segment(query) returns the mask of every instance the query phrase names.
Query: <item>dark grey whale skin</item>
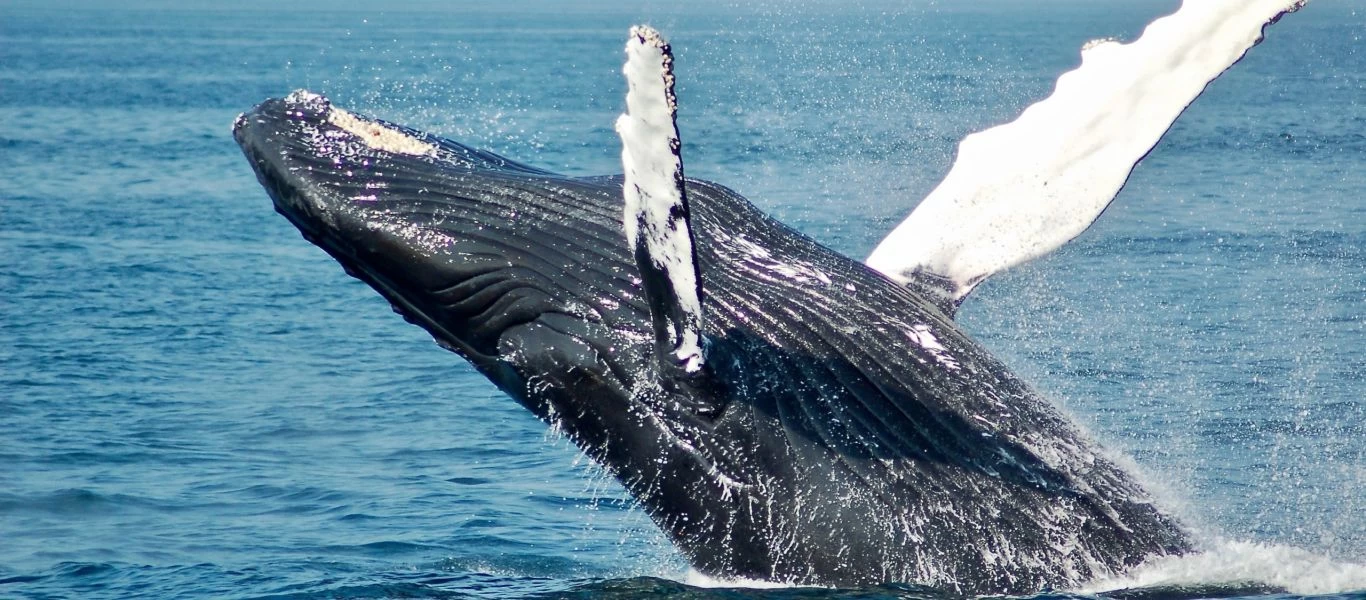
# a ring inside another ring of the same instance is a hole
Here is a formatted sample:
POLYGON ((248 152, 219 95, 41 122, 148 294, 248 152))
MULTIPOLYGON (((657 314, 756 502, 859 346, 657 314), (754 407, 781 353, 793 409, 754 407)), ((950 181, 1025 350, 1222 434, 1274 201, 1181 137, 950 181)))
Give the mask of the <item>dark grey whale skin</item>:
POLYGON ((296 94, 264 102, 238 119, 233 134, 281 215, 445 347, 458 353, 515 400, 564 433, 620 480, 699 572, 713 576, 841 586, 899 582, 926 584, 962 593, 1025 593, 1066 586, 1192 548, 1186 532, 1087 436, 969 337, 930 301, 766 216, 730 189, 697 179, 686 182, 704 302, 708 365, 700 374, 686 374, 657 359, 649 305, 623 233, 621 177, 565 177, 415 131, 387 125, 436 146, 435 156, 377 150, 329 121, 330 103, 319 96, 296 94))

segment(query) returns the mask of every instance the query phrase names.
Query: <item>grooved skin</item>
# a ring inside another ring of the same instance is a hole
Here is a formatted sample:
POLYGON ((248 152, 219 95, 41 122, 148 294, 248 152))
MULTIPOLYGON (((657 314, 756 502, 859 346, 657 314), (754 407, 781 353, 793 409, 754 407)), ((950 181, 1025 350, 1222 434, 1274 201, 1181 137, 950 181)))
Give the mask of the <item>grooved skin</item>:
POLYGON ((362 145, 326 121, 326 103, 302 105, 276 100, 264 102, 242 120, 234 133, 280 211, 314 241, 539 417, 554 424, 617 477, 700 571, 708 574, 815 584, 864 585, 888 581, 918 582, 970 593, 1023 593, 1070 585, 1133 565, 1146 557, 1189 550, 1183 530, 1085 436, 925 299, 767 217, 734 192, 710 182, 687 180, 710 349, 705 387, 657 376, 650 321, 633 260, 623 241, 620 177, 566 178, 409 130, 405 132, 438 147, 434 156, 394 154, 362 145))

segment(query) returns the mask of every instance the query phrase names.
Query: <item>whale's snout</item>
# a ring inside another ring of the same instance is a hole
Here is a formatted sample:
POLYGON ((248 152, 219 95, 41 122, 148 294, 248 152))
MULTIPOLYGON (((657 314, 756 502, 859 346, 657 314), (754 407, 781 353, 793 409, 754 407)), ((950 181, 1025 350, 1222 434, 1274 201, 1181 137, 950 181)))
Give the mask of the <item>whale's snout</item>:
POLYGON ((328 219, 330 208, 325 200, 333 195, 323 193, 321 181, 314 177, 314 161, 328 153, 319 141, 326 139, 323 135, 331 108, 326 98, 305 92, 296 92, 287 97, 268 99, 249 111, 238 116, 233 125, 233 135, 256 173, 259 182, 265 187, 279 212, 289 218, 311 241, 315 239, 321 224, 336 219, 328 219))
POLYGON ((260 181, 270 193, 277 209, 303 230, 307 238, 324 233, 345 234, 348 227, 372 228, 372 218, 385 184, 375 179, 383 176, 383 169, 397 159, 430 159, 437 154, 437 146, 384 123, 359 117, 332 105, 328 98, 300 89, 284 98, 269 99, 236 118, 232 133, 252 165, 260 181))

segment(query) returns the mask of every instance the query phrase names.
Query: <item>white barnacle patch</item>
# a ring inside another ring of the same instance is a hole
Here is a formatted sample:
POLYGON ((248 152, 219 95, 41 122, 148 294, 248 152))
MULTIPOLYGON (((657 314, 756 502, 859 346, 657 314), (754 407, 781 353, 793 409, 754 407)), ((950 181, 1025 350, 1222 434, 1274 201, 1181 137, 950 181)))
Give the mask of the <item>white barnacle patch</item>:
POLYGON ((437 151, 436 145, 416 138, 400 131, 376 122, 362 118, 340 108, 332 107, 328 113, 328 122, 357 137, 371 148, 393 153, 423 156, 435 156, 437 151))
POLYGON ((930 353, 939 364, 950 370, 956 371, 960 368, 960 364, 939 341, 931 331, 928 325, 923 323, 914 325, 905 332, 910 340, 930 353))

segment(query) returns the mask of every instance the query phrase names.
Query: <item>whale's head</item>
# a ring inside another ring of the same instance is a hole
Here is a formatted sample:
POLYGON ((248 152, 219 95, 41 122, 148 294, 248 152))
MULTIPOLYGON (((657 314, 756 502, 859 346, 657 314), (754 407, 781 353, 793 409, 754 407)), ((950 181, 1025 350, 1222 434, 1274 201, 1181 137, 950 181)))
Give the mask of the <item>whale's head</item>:
POLYGON ((594 386, 629 389, 638 353, 632 349, 648 335, 647 307, 638 300, 621 230, 619 179, 562 177, 435 137, 343 110, 319 95, 299 90, 285 98, 268 100, 238 118, 232 132, 278 210, 310 241, 327 251, 352 275, 375 287, 406 318, 426 328, 441 345, 464 356, 493 381, 542 417, 566 407, 529 397, 528 388, 594 386))

